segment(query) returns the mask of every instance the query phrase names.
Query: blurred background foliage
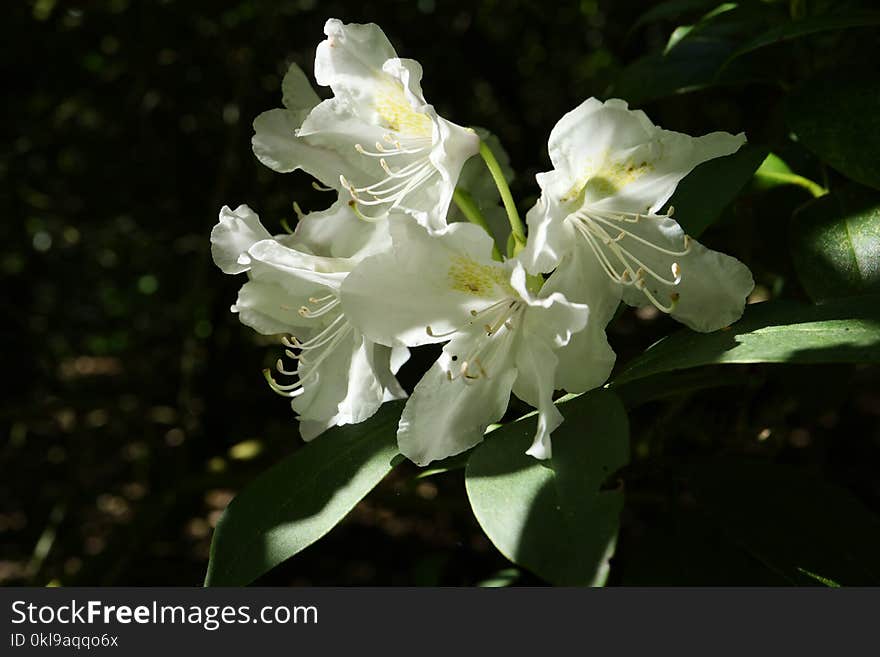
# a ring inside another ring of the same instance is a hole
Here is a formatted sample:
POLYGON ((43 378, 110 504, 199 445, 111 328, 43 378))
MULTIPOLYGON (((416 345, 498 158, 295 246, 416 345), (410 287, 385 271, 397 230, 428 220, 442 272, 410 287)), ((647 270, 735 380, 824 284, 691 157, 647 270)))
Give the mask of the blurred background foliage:
MULTIPOLYGON (((203 579, 213 525, 236 491, 300 444, 290 408, 267 390, 259 371, 277 358, 277 346, 242 327, 228 310, 241 281, 219 274, 210 260, 208 235, 221 205, 252 204, 272 230, 293 219, 292 200, 309 210, 330 204, 305 176, 276 174, 258 164, 250 151, 251 119, 280 103, 280 79, 291 61, 309 71, 326 17, 381 24, 400 53, 423 63, 425 95, 442 114, 461 124, 487 126, 501 139, 517 174, 513 187, 524 211, 535 198, 534 174, 549 167, 545 140, 557 119, 588 96, 625 98, 664 127, 699 135, 712 130, 745 131, 756 150, 734 202, 717 198, 722 216, 700 239, 747 262, 759 283, 751 300, 828 298, 828 276, 844 279, 849 293, 877 291, 877 268, 831 264, 815 255, 816 240, 833 239, 842 218, 856 215, 877 263, 878 31, 872 3, 819 0, 760 2, 589 0, 549 4, 530 0, 353 2, 302 0, 37 2, 7 5, 3 66, 6 114, 0 151, 0 200, 6 213, 0 246, 5 374, 0 409, 0 584, 198 585, 203 579), (780 162, 750 174, 770 150, 780 162), (805 179, 832 194, 814 201, 805 179)), ((628 494, 611 584, 723 584, 800 583, 774 567, 773 554, 786 549, 759 528, 785 527, 790 537, 828 518, 825 502, 841 494, 868 510, 868 531, 875 531, 880 502, 880 384, 875 366, 727 366, 631 411, 633 461, 621 474, 628 494), (801 488, 760 471, 733 477, 724 465, 739 460, 776 465, 816 483, 801 488), (795 519, 777 494, 784 488, 804 518, 795 519)), ((408 464, 398 468, 326 538, 263 578, 262 584, 411 584, 540 583, 535 576, 512 569, 480 531, 468 507, 459 470, 423 479, 408 464)), ((649 308, 624 311, 609 329, 621 365, 676 327, 649 308)), ((847 536, 828 531, 802 535, 821 554, 837 554, 847 536)), ((880 583, 880 564, 853 574, 848 583, 880 583)), ((414 385, 419 362, 404 371, 404 384, 414 385)), ((711 203, 692 221, 712 223, 711 203)))

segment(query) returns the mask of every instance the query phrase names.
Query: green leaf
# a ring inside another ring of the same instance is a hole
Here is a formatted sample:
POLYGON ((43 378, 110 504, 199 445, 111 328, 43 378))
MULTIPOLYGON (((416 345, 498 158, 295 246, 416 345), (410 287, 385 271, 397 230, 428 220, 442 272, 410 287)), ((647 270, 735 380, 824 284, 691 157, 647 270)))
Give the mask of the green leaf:
POLYGON ((769 153, 755 173, 755 186, 759 189, 770 189, 783 185, 792 185, 799 186, 807 190, 812 196, 819 197, 828 194, 827 190, 813 181, 794 173, 785 161, 773 153, 769 153))
POLYGON ((613 386, 660 373, 707 365, 773 362, 784 363, 880 363, 880 295, 842 299, 816 306, 790 301, 772 301, 748 306, 742 319, 730 328, 710 333, 698 333, 688 330, 679 331, 661 340, 627 365, 614 379, 613 386))
POLYGON ((675 18, 684 14, 697 11, 703 11, 717 4, 717 0, 666 0, 665 2, 661 2, 642 14, 630 29, 630 34, 643 25, 661 20, 675 18))
POLYGON ((720 378, 714 367, 704 367, 672 372, 666 372, 652 376, 636 379, 613 388, 627 409, 633 409, 649 402, 685 396, 692 393, 712 388, 735 386, 745 386, 751 379, 744 373, 734 372, 720 378))
POLYGON ((880 12, 874 11, 863 11, 850 14, 832 15, 819 15, 779 25, 761 33, 737 49, 728 59, 725 66, 740 56, 747 54, 768 46, 818 33, 860 27, 866 27, 880 24, 880 12))
POLYGON ((640 534, 621 545, 618 555, 620 576, 624 586, 778 586, 789 583, 786 579, 745 550, 697 510, 686 506, 695 504, 691 493, 683 499, 668 499, 665 510, 644 527, 640 534))
POLYGON ((811 80, 790 96, 786 109, 787 122, 801 144, 842 174, 859 183, 880 189, 880 85, 877 77, 838 74, 832 76, 811 80))
POLYGON ((664 52, 648 54, 632 63, 621 72, 614 84, 612 91, 614 95, 627 100, 634 105, 640 105, 652 100, 715 86, 751 83, 777 85, 781 76, 778 69, 785 64, 782 60, 756 63, 747 58, 735 62, 719 74, 722 65, 742 41, 750 35, 765 29, 774 19, 777 10, 768 5, 739 5, 719 13, 711 12, 688 30, 678 30, 673 45, 664 52))
POLYGON ((821 573, 821 583, 833 582, 845 585, 880 585, 880 520, 847 491, 792 467, 758 463, 720 461, 695 467, 691 479, 697 505, 735 542, 792 584, 815 584, 815 573, 821 573))
POLYGON ((520 420, 495 431, 475 450, 468 463, 466 474, 467 493, 477 520, 495 546, 511 561, 534 572, 551 583, 561 585, 603 585, 607 576, 608 562, 614 551, 623 496, 623 490, 602 490, 603 483, 629 460, 628 423, 622 404, 611 391, 598 390, 559 404, 566 421, 553 434, 553 456, 549 461, 541 462, 525 454, 535 432, 536 420, 534 416, 520 420))
POLYGON ((765 148, 747 144, 734 154, 705 162, 692 171, 679 185, 669 203, 675 208, 675 218, 688 234, 697 237, 708 227, 718 219, 724 209, 750 180, 768 153, 765 148))
POLYGON ((392 402, 384 405, 375 416, 360 424, 334 428, 300 449, 261 475, 237 495, 221 516, 213 537, 205 586, 239 586, 246 585, 324 536, 393 468, 392 461, 397 454, 396 427, 404 402, 392 402))
POLYGON ((793 261, 801 282, 812 299, 820 301, 839 297, 880 293, 880 195, 869 189, 852 185, 813 201, 796 212, 792 219, 791 229, 793 261))

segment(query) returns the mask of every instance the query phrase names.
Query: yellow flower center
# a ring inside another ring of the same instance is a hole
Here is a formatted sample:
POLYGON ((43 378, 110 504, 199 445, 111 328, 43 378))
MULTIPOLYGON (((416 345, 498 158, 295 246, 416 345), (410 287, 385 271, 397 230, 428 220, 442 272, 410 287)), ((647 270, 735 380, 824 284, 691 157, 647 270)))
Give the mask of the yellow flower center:
POLYGON ((601 164, 595 165, 591 163, 585 166, 585 172, 562 198, 564 202, 574 201, 583 193, 588 201, 596 201, 616 193, 642 176, 654 169, 653 163, 643 160, 608 161, 606 157, 600 159, 601 164))
POLYGON ((432 134, 432 123, 429 117, 425 114, 415 111, 407 99, 401 83, 391 78, 386 78, 379 83, 379 91, 376 96, 376 110, 388 129, 410 136, 426 137, 430 138, 432 134))
POLYGON ((489 297, 515 295, 509 283, 509 273, 502 267, 479 263, 465 256, 455 256, 448 272, 449 283, 452 289, 479 297, 489 297), (503 295, 498 294, 503 291, 503 295))

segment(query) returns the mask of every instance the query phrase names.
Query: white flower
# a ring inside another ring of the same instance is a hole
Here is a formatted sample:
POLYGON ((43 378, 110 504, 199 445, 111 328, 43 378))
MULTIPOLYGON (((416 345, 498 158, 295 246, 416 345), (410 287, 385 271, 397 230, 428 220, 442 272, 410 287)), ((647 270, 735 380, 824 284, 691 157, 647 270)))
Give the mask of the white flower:
POLYGON ((321 255, 348 258, 363 257, 383 250, 391 243, 384 222, 365 221, 356 214, 351 206, 351 196, 340 184, 339 173, 349 171, 350 165, 335 150, 310 143, 295 134, 308 114, 320 101, 303 72, 296 64, 291 64, 282 82, 283 102, 284 108, 270 110, 259 115, 254 121, 253 151, 261 163, 278 172, 284 174, 301 168, 322 182, 328 191, 337 191, 337 201, 329 209, 300 215, 295 230, 295 243, 297 248, 321 255))
MULTIPOLYGON (((587 303, 591 307, 593 328, 609 320, 620 297, 630 305, 652 304, 697 331, 713 331, 738 320, 754 282, 748 269, 734 258, 709 250, 685 234, 669 213, 659 213, 681 179, 702 162, 735 152, 745 141, 745 136, 716 132, 698 138, 657 128, 643 112, 630 110, 622 100, 610 100, 604 103, 591 98, 563 117, 550 133, 549 150, 554 170, 537 176, 543 195, 528 214, 529 241, 521 256, 529 272, 547 272, 559 267, 547 282, 548 290, 562 290, 571 299, 587 303)), ((587 334, 571 342, 570 348, 586 354, 593 346, 608 353, 604 336, 594 335, 595 342, 591 348, 587 334)))
POLYGON ((247 272, 249 280, 241 289, 232 311, 238 313, 241 321, 264 335, 297 334, 295 338, 283 338, 287 357, 298 363, 296 370, 287 370, 280 358, 276 366, 279 374, 295 378, 291 383, 280 384, 267 372, 267 379, 275 391, 292 400, 292 407, 299 417, 301 435, 309 441, 331 426, 358 423, 370 417, 384 401, 406 397, 393 375, 408 357, 408 350, 375 344, 351 325, 340 307, 339 287, 356 261, 348 259, 315 256, 290 248, 268 234, 256 215, 246 206, 240 206, 234 212, 225 207, 221 210, 220 221, 212 232, 212 253, 218 266, 227 273, 247 272))
POLYGON ((425 225, 435 230, 443 227, 462 164, 479 150, 479 139, 474 132, 439 117, 421 93, 422 68, 416 61, 398 58, 383 31, 376 25, 346 24, 331 18, 323 29, 328 38, 319 45, 315 60, 315 78, 319 85, 330 86, 335 96, 316 105, 314 93, 299 73, 288 74, 296 83, 286 81, 285 99, 297 97, 285 103, 288 108, 255 123, 254 149, 263 162, 278 170, 305 169, 331 188, 344 188, 365 220, 383 220, 391 209, 407 210, 425 225), (310 104, 308 115, 300 118, 310 104))
POLYGON ((362 260, 341 287, 342 305, 351 322, 377 343, 413 346, 449 340, 440 357, 416 387, 401 417, 398 434, 400 452, 420 465, 464 451, 481 441, 487 426, 503 417, 511 393, 538 408, 538 428, 529 453, 541 459, 551 456, 550 433, 563 420, 552 399, 558 350, 588 323, 589 307, 569 302, 559 293, 537 296, 528 289, 526 272, 518 262, 499 263, 491 259, 492 240, 479 226, 457 222, 434 236, 413 221, 391 218, 392 251, 362 260))

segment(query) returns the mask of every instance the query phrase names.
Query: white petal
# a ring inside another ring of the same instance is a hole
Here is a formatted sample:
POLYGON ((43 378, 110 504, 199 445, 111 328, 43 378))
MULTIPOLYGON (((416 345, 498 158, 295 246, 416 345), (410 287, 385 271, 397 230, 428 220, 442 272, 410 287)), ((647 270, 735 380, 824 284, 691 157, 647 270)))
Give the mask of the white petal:
POLYGON ((548 151, 555 170, 564 177, 553 181, 555 185, 572 185, 577 183, 589 172, 595 169, 612 153, 627 150, 651 139, 653 126, 642 111, 629 111, 625 102, 613 99, 603 103, 594 98, 589 98, 560 119, 551 132, 548 143, 548 151))
MULTIPOLYGON (((534 274, 552 271, 566 254, 572 249, 576 236, 565 220, 570 211, 555 201, 550 194, 543 194, 527 214, 528 236, 526 246, 518 257, 529 273, 534 274)), ((548 174, 538 174, 539 182, 548 174)))
POLYGON ((380 72, 386 60, 396 57, 394 49, 379 26, 372 24, 344 24, 337 19, 330 19, 325 24, 324 31, 328 38, 318 46, 315 63, 315 77, 318 84, 331 87, 336 95, 351 97, 369 96, 373 90, 376 74, 380 72))
POLYGON ((239 313, 241 322, 264 334, 290 333, 293 328, 315 328, 315 320, 301 316, 299 310, 304 306, 315 306, 311 299, 325 296, 337 290, 346 275, 346 261, 309 255, 284 246, 271 238, 252 245, 248 252, 251 262, 250 281, 243 286, 233 310, 239 313))
POLYGON ((261 224, 258 215, 246 205, 240 205, 234 211, 225 205, 220 211, 218 224, 213 227, 211 234, 211 251, 214 262, 225 274, 237 274, 247 271, 251 265, 239 263, 239 259, 255 242, 272 237, 269 233, 261 224))
POLYGON ((417 385, 404 410, 399 424, 398 441, 400 452, 419 466, 465 451, 481 441, 488 425, 500 419, 506 410, 512 386, 517 373, 510 356, 512 339, 500 340, 495 347, 497 351, 488 377, 481 377, 471 381, 460 375, 460 362, 473 348, 475 336, 483 336, 481 331, 456 338, 445 347, 440 357, 417 385), (450 372, 455 373, 454 381, 447 378, 450 372))
POLYGON ((679 182, 697 166, 709 160, 735 153, 746 141, 744 134, 733 135, 725 132, 715 132, 695 138, 682 133, 658 129, 652 142, 633 150, 627 161, 637 165, 647 163, 648 167, 644 174, 620 185, 616 198, 600 202, 600 206, 636 212, 659 212, 673 194, 679 182))
POLYGON ((584 328, 589 318, 589 308, 584 304, 571 302, 558 292, 548 294, 542 289, 539 296, 535 296, 527 289, 525 271, 521 264, 517 262, 511 275, 511 286, 528 305, 523 317, 522 334, 529 337, 523 339, 540 339, 553 348, 558 348, 567 345, 571 336, 584 328))
POLYGON ((549 459, 552 454, 550 436, 553 430, 559 426, 563 418, 553 401, 555 372, 558 362, 557 356, 543 340, 530 340, 525 334, 520 343, 516 360, 516 364, 518 375, 513 387, 514 395, 538 409, 537 429, 532 444, 526 453, 538 459, 549 459))
POLYGON ((542 288, 542 294, 563 293, 568 300, 588 305, 589 315, 585 329, 573 334, 569 342, 558 350, 559 364, 556 373, 556 386, 569 392, 580 393, 602 385, 611 373, 616 357, 607 340, 605 329, 619 305, 622 291, 621 286, 611 281, 602 269, 594 255, 583 243, 572 250, 561 260, 557 269, 547 280, 542 288))
POLYGON ((232 308, 233 312, 237 312, 242 323, 265 335, 288 333, 295 327, 307 326, 310 324, 298 312, 302 298, 292 296, 290 292, 280 285, 252 280, 244 284, 239 292, 237 300, 232 308))
POLYGON ((476 133, 446 120, 441 117, 436 117, 439 139, 431 151, 430 160, 440 173, 442 179, 438 185, 437 204, 428 214, 428 226, 437 230, 446 225, 446 215, 463 167, 466 161, 478 152, 480 143, 476 133))
POLYGON ((316 288, 327 288, 331 290, 337 290, 350 269, 354 266, 354 262, 347 259, 316 256, 286 246, 273 239, 257 242, 247 251, 251 261, 251 279, 279 284, 295 294, 303 294, 306 299, 310 296, 324 296, 316 293, 316 288))
POLYGON ((392 251, 365 259, 355 268, 342 285, 341 296, 343 307, 351 322, 376 342, 390 345, 401 343, 412 346, 440 341, 446 338, 436 336, 460 328, 472 319, 470 312, 512 295, 507 268, 491 260, 492 240, 480 227, 470 224, 454 224, 442 233, 433 235, 406 216, 389 219, 393 245, 392 251), (428 325, 434 336, 427 334, 428 325))
POLYGON ((292 402, 292 407, 306 423, 306 428, 312 435, 305 439, 310 439, 318 427, 310 424, 318 420, 322 425, 329 426, 360 423, 372 416, 386 399, 387 389, 383 381, 394 381, 396 392, 399 388, 389 371, 390 348, 376 345, 366 340, 357 331, 352 331, 321 362, 313 373, 307 365, 300 364, 300 376, 307 377, 303 393, 292 402))
MULTIPOLYGON (((672 256, 661 253, 650 247, 624 239, 628 250, 654 272, 668 281, 674 281, 676 274, 681 278, 676 286, 650 275, 644 276, 647 289, 661 304, 674 306, 671 315, 695 330, 706 332, 716 330, 729 325, 738 319, 742 314, 746 299, 754 287, 753 277, 747 267, 734 258, 706 248, 694 240, 689 239, 690 249, 686 255, 672 256)), ((646 240, 669 250, 680 250, 684 242, 684 233, 676 222, 668 218, 643 219, 637 224, 628 224, 627 228, 646 240)), ((646 295, 632 286, 626 286, 623 298, 629 305, 645 305, 651 302, 646 295)))
POLYGON ((295 135, 301 120, 296 113, 286 109, 274 109, 259 114, 253 122, 254 134, 252 140, 252 147, 255 155, 261 163, 279 173, 286 173, 301 169, 318 179, 326 186, 339 189, 339 174, 348 170, 349 165, 336 152, 307 142, 295 135))
POLYGON ((350 207, 347 192, 345 197, 341 196, 332 207, 324 211, 307 213, 298 221, 294 233, 294 245, 307 247, 310 251, 318 255, 341 258, 361 259, 387 250, 392 246, 387 221, 370 222, 358 217, 350 207))
POLYGON ((540 180, 542 189, 563 205, 599 207, 634 212, 657 211, 671 196, 680 180, 699 164, 708 160, 733 153, 746 141, 744 136, 718 132, 697 138, 656 127, 642 111, 629 110, 625 102, 615 99, 601 103, 594 99, 589 99, 563 117, 551 132, 549 150, 555 169, 540 180))

